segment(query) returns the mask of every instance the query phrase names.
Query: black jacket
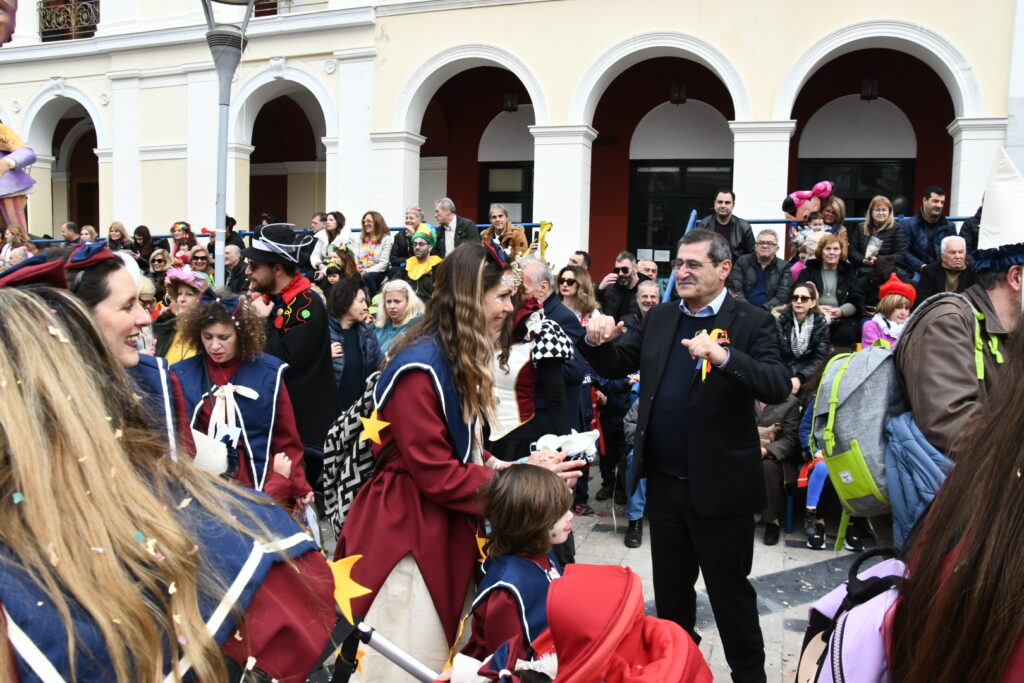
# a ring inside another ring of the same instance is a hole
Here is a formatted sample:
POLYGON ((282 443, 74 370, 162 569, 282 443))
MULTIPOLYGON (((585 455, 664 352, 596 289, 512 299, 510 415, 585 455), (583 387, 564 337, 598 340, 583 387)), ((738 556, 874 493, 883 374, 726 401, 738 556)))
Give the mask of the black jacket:
POLYGON ((152 329, 155 341, 155 355, 159 357, 165 357, 173 341, 176 332, 177 318, 175 313, 169 309, 165 309, 157 319, 152 324, 152 329))
MULTIPOLYGON (((909 246, 908 238, 904 228, 899 222, 895 222, 894 226, 890 229, 879 232, 875 235, 882 243, 876 256, 891 256, 896 261, 897 265, 910 271, 910 267, 906 263, 906 253, 909 246)), ((848 231, 849 247, 849 259, 855 268, 862 267, 870 237, 864 233, 865 222, 861 222, 853 229, 848 231)))
POLYGON ((827 356, 830 343, 830 331, 828 322, 823 313, 813 313, 809 322, 813 325, 809 344, 807 349, 803 355, 797 356, 792 344, 792 335, 795 325, 791 309, 789 307, 775 313, 780 351, 782 359, 788 368, 791 377, 796 377, 804 384, 818 370, 827 356))
POLYGON ((228 290, 236 294, 240 294, 246 292, 249 286, 249 280, 246 274, 247 265, 245 261, 241 260, 232 268, 226 270, 226 286, 228 290))
MULTIPOLYGON (((479 232, 474 222, 467 218, 460 216, 456 216, 455 229, 455 248, 464 242, 471 240, 480 241, 479 232)), ((437 226, 437 241, 431 252, 443 258, 446 256, 445 233, 448 227, 437 226)))
MULTIPOLYGON (((590 399, 589 392, 584 393, 584 384, 589 388, 589 378, 590 372, 580 352, 577 350, 572 360, 562 364, 562 372, 565 385, 565 401, 571 428, 581 431, 588 429, 584 420, 585 407, 589 407, 590 399)), ((543 303, 544 316, 558 324, 574 344, 580 341, 586 332, 574 313, 564 305, 557 295, 551 294, 543 303)), ((536 413, 535 419, 544 422, 547 411, 542 396, 538 395, 535 399, 536 413)), ((540 434, 553 433, 554 425, 549 423, 538 425, 543 430, 540 434)))
MULTIPOLYGON (((765 275, 765 286, 769 299, 761 308, 770 311, 774 308, 788 304, 793 287, 793 283, 790 264, 781 258, 774 258, 773 262, 768 266, 765 275)), ((729 277, 728 284, 731 293, 738 299, 745 301, 748 294, 753 290, 757 283, 760 266, 756 254, 747 254, 738 258, 729 277)))
MULTIPOLYGON (((939 292, 944 292, 946 286, 945 273, 940 260, 927 265, 921 272, 920 280, 916 285, 917 297, 915 301, 915 307, 929 297, 939 292)), ((960 275, 956 292, 962 292, 974 284, 975 276, 969 261, 968 266, 960 275)))
POLYGON ((974 216, 963 221, 960 230, 959 235, 965 239, 968 255, 977 250, 978 240, 983 207, 979 206, 974 216))
MULTIPOLYGON (((862 284, 849 263, 841 262, 837 270, 837 287, 836 294, 839 307, 850 302, 857 310, 851 318, 863 314, 865 301, 862 284)), ((810 259, 805 262, 805 267, 801 274, 801 280, 812 282, 818 288, 819 296, 823 293, 823 286, 821 262, 816 259, 810 259)))
MULTIPOLYGON (((753 254, 755 250, 755 241, 751 226, 746 220, 733 215, 730 222, 731 228, 730 244, 732 248, 734 263, 739 256, 746 254, 753 254)), ((715 232, 716 214, 712 214, 703 218, 696 227, 715 232)))
POLYGON ((596 293, 600 304, 602 313, 612 316, 618 321, 632 322, 638 313, 639 307, 636 298, 636 292, 640 282, 648 278, 638 274, 638 284, 630 289, 616 282, 602 290, 598 289, 596 293))
POLYGON ((760 444, 754 411, 754 398, 770 404, 782 403, 790 393, 791 384, 787 370, 780 359, 774 319, 768 312, 726 296, 714 325, 727 331, 730 341, 730 359, 724 368, 716 368, 702 382, 695 362, 691 377, 663 378, 681 312, 677 302, 660 303, 648 312, 640 329, 610 343, 591 347, 584 338, 577 346, 599 374, 609 378, 621 378, 640 369, 641 378, 632 478, 635 487, 644 469, 644 453, 647 439, 687 439, 689 455, 689 484, 693 505, 699 515, 712 517, 733 516, 761 511, 766 503, 765 481, 761 463, 760 444), (689 430, 679 434, 647 434, 652 406, 661 381, 691 381, 687 407, 689 430))

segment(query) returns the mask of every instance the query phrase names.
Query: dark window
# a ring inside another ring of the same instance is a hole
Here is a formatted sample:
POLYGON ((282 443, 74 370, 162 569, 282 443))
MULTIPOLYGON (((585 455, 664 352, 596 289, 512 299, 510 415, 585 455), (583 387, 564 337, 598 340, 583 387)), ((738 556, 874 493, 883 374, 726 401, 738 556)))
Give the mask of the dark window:
POLYGON ((829 180, 833 182, 836 194, 844 200, 848 218, 864 217, 871 199, 877 195, 883 195, 892 200, 899 196, 909 199, 908 206, 913 206, 914 176, 915 159, 867 160, 812 159, 799 161, 799 189, 808 189, 821 180, 829 180))
POLYGON ((718 188, 731 186, 733 166, 732 160, 652 160, 654 161, 632 161, 628 249, 642 259, 652 258, 658 263, 660 276, 667 276, 671 259, 675 258, 675 245, 682 236, 692 211, 696 210, 697 220, 713 212, 713 204, 718 188))
POLYGON ((45 42, 69 40, 93 37, 100 19, 100 0, 39 0, 38 4, 40 39, 45 42))
POLYGON ((490 224, 489 209, 491 204, 498 203, 505 205, 509 211, 509 217, 514 223, 533 222, 532 206, 533 192, 533 162, 494 162, 480 163, 480 198, 477 223, 490 224))

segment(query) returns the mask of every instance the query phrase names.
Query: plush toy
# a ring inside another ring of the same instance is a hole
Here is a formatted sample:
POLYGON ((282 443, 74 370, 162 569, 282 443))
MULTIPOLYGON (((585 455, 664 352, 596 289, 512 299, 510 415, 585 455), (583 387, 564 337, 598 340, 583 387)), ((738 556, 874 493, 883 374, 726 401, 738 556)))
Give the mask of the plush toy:
POLYGON ((17 5, 17 0, 0 0, 0 45, 9 42, 15 29, 15 24, 17 5))
POLYGON ((0 122, 0 218, 11 231, 23 238, 28 239, 28 226, 25 211, 27 197, 36 182, 24 169, 36 162, 36 155, 33 149, 8 126, 0 122))
POLYGON ((828 198, 833 192, 833 185, 829 180, 819 181, 811 190, 799 190, 792 193, 783 201, 782 208, 787 218, 792 221, 803 223, 808 214, 819 211, 821 206, 821 200, 828 198))

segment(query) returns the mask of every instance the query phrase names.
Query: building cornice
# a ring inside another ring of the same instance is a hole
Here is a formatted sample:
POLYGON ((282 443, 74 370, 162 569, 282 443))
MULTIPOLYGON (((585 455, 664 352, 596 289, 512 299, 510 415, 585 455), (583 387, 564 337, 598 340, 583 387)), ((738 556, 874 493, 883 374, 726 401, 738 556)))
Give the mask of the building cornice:
MULTIPOLYGON (((168 28, 69 41, 50 42, 18 46, 6 46, 0 53, 0 65, 52 61, 109 54, 123 51, 175 46, 198 43, 205 47, 206 25, 196 25, 168 28)), ((274 36, 374 26, 376 20, 374 10, 368 6, 348 9, 313 11, 255 19, 250 23, 247 33, 248 37, 274 36)))
POLYGON ((391 4, 384 4, 376 6, 376 13, 378 17, 382 17, 420 13, 466 9, 473 9, 518 4, 530 4, 540 2, 551 2, 555 0, 416 0, 408 2, 399 2, 391 4))

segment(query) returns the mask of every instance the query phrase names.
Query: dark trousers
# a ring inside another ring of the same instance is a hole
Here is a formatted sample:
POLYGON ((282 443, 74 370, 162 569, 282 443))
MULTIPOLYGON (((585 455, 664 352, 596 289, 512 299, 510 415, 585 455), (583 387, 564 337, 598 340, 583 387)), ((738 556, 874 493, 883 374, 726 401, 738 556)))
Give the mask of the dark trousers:
POLYGON ((656 608, 659 617, 675 621, 690 633, 696 642, 700 640, 695 631, 696 611, 696 592, 694 588, 698 573, 702 573, 733 680, 739 682, 765 682, 764 645, 758 617, 756 592, 748 579, 753 557, 754 521, 751 514, 728 517, 700 517, 692 505, 688 480, 649 472, 646 511, 649 522, 656 608))
POLYGON ((599 465, 602 481, 602 485, 613 489, 625 490, 625 459, 627 448, 624 431, 624 414, 602 411, 600 417, 604 438, 605 451, 601 456, 599 465))
POLYGON ((763 520, 767 523, 773 521, 781 525, 785 512, 785 493, 784 471, 783 464, 769 457, 761 459, 765 477, 767 496, 767 505, 763 513, 763 520))

